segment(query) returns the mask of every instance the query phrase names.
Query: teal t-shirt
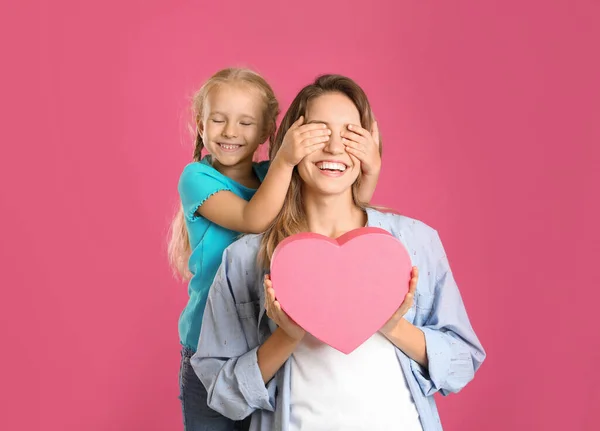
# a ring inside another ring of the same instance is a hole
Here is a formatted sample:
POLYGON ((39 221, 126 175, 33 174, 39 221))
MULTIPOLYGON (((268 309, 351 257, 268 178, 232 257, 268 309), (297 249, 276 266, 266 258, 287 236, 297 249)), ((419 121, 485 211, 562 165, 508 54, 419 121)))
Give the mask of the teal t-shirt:
MULTIPOLYGON (((196 350, 208 292, 221 262, 223 251, 238 238, 240 233, 226 229, 196 214, 197 209, 211 196, 220 191, 229 191, 246 200, 251 200, 257 189, 250 189, 225 176, 212 167, 210 156, 206 156, 201 161, 188 164, 184 169, 179 180, 178 189, 182 204, 192 252, 188 264, 192 277, 188 286, 189 300, 179 319, 179 334, 181 344, 190 349, 196 350)), ((259 180, 263 181, 269 166, 269 161, 254 164, 253 168, 259 180)))

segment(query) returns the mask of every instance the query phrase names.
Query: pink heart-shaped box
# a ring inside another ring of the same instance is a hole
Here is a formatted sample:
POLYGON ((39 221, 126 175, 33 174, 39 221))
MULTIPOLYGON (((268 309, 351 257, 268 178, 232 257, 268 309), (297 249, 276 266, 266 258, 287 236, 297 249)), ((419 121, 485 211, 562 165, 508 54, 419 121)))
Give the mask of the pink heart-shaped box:
POLYGON ((318 339, 345 354, 350 353, 380 329, 400 306, 408 290, 412 265, 409 255, 402 243, 388 232, 380 228, 365 227, 348 232, 335 240, 315 233, 302 233, 290 236, 281 242, 274 251, 271 266, 271 277, 277 298, 283 310, 299 325, 318 339))

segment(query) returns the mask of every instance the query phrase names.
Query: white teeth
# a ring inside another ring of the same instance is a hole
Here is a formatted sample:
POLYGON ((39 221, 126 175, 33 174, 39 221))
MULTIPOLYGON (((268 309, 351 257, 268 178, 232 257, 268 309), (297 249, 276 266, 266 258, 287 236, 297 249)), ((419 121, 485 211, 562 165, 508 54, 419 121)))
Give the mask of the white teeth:
POLYGON ((228 144, 219 144, 223 149, 230 150, 234 150, 240 147, 240 145, 238 145, 232 144, 234 145, 228 144))
POLYGON ((317 162, 317 167, 322 170, 336 170, 342 172, 346 171, 346 167, 345 165, 341 163, 331 162, 319 162, 318 164, 317 162))

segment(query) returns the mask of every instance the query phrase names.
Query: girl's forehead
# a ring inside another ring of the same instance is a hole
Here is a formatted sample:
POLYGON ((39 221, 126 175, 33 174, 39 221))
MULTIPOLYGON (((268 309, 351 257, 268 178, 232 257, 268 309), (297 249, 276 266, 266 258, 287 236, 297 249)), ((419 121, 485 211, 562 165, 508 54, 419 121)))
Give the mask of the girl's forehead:
POLYGON ((254 87, 250 85, 241 83, 223 83, 213 88, 207 95, 205 102, 205 108, 209 111, 215 111, 233 113, 247 112, 249 114, 256 115, 256 113, 262 111, 264 106, 264 98, 261 93, 254 87))

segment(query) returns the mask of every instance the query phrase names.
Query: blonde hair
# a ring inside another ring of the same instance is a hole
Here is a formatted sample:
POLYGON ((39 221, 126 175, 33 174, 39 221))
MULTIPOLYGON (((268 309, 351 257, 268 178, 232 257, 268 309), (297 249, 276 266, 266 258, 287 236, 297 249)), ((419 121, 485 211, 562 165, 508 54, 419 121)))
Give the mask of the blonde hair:
MULTIPOLYGON (((268 138, 271 147, 275 139, 276 123, 279 112, 279 104, 271 87, 264 78, 252 70, 244 68, 227 68, 219 71, 209 78, 193 96, 191 109, 194 122, 194 130, 195 136, 193 156, 193 160, 197 162, 201 160, 204 144, 198 128, 198 123, 203 118, 205 101, 210 91, 219 86, 225 84, 239 83, 249 85, 258 91, 264 101, 263 121, 264 131, 264 136, 268 138)), ((188 261, 191 254, 191 248, 183 210, 180 206, 172 222, 170 230, 170 238, 168 246, 168 255, 170 264, 175 274, 186 280, 190 278, 191 274, 188 268, 188 261)))
MULTIPOLYGON (((281 146, 286 133, 293 123, 301 116, 305 115, 308 103, 313 99, 328 93, 339 93, 348 97, 355 104, 360 116, 361 126, 367 130, 371 130, 374 120, 370 104, 365 93, 359 85, 349 78, 338 75, 322 75, 311 84, 303 88, 293 101, 283 118, 274 141, 270 147, 270 158, 273 159, 281 146)), ((272 255, 279 242, 287 237, 308 230, 306 216, 303 205, 301 185, 303 181, 295 167, 290 185, 281 211, 273 222, 263 235, 258 255, 258 264, 264 268, 269 268, 272 255)), ((362 176, 360 173, 352 188, 352 194, 355 205, 364 209, 368 207, 368 203, 360 202, 358 194, 362 176)), ((381 155, 382 148, 381 137, 380 140, 379 151, 381 155)))

